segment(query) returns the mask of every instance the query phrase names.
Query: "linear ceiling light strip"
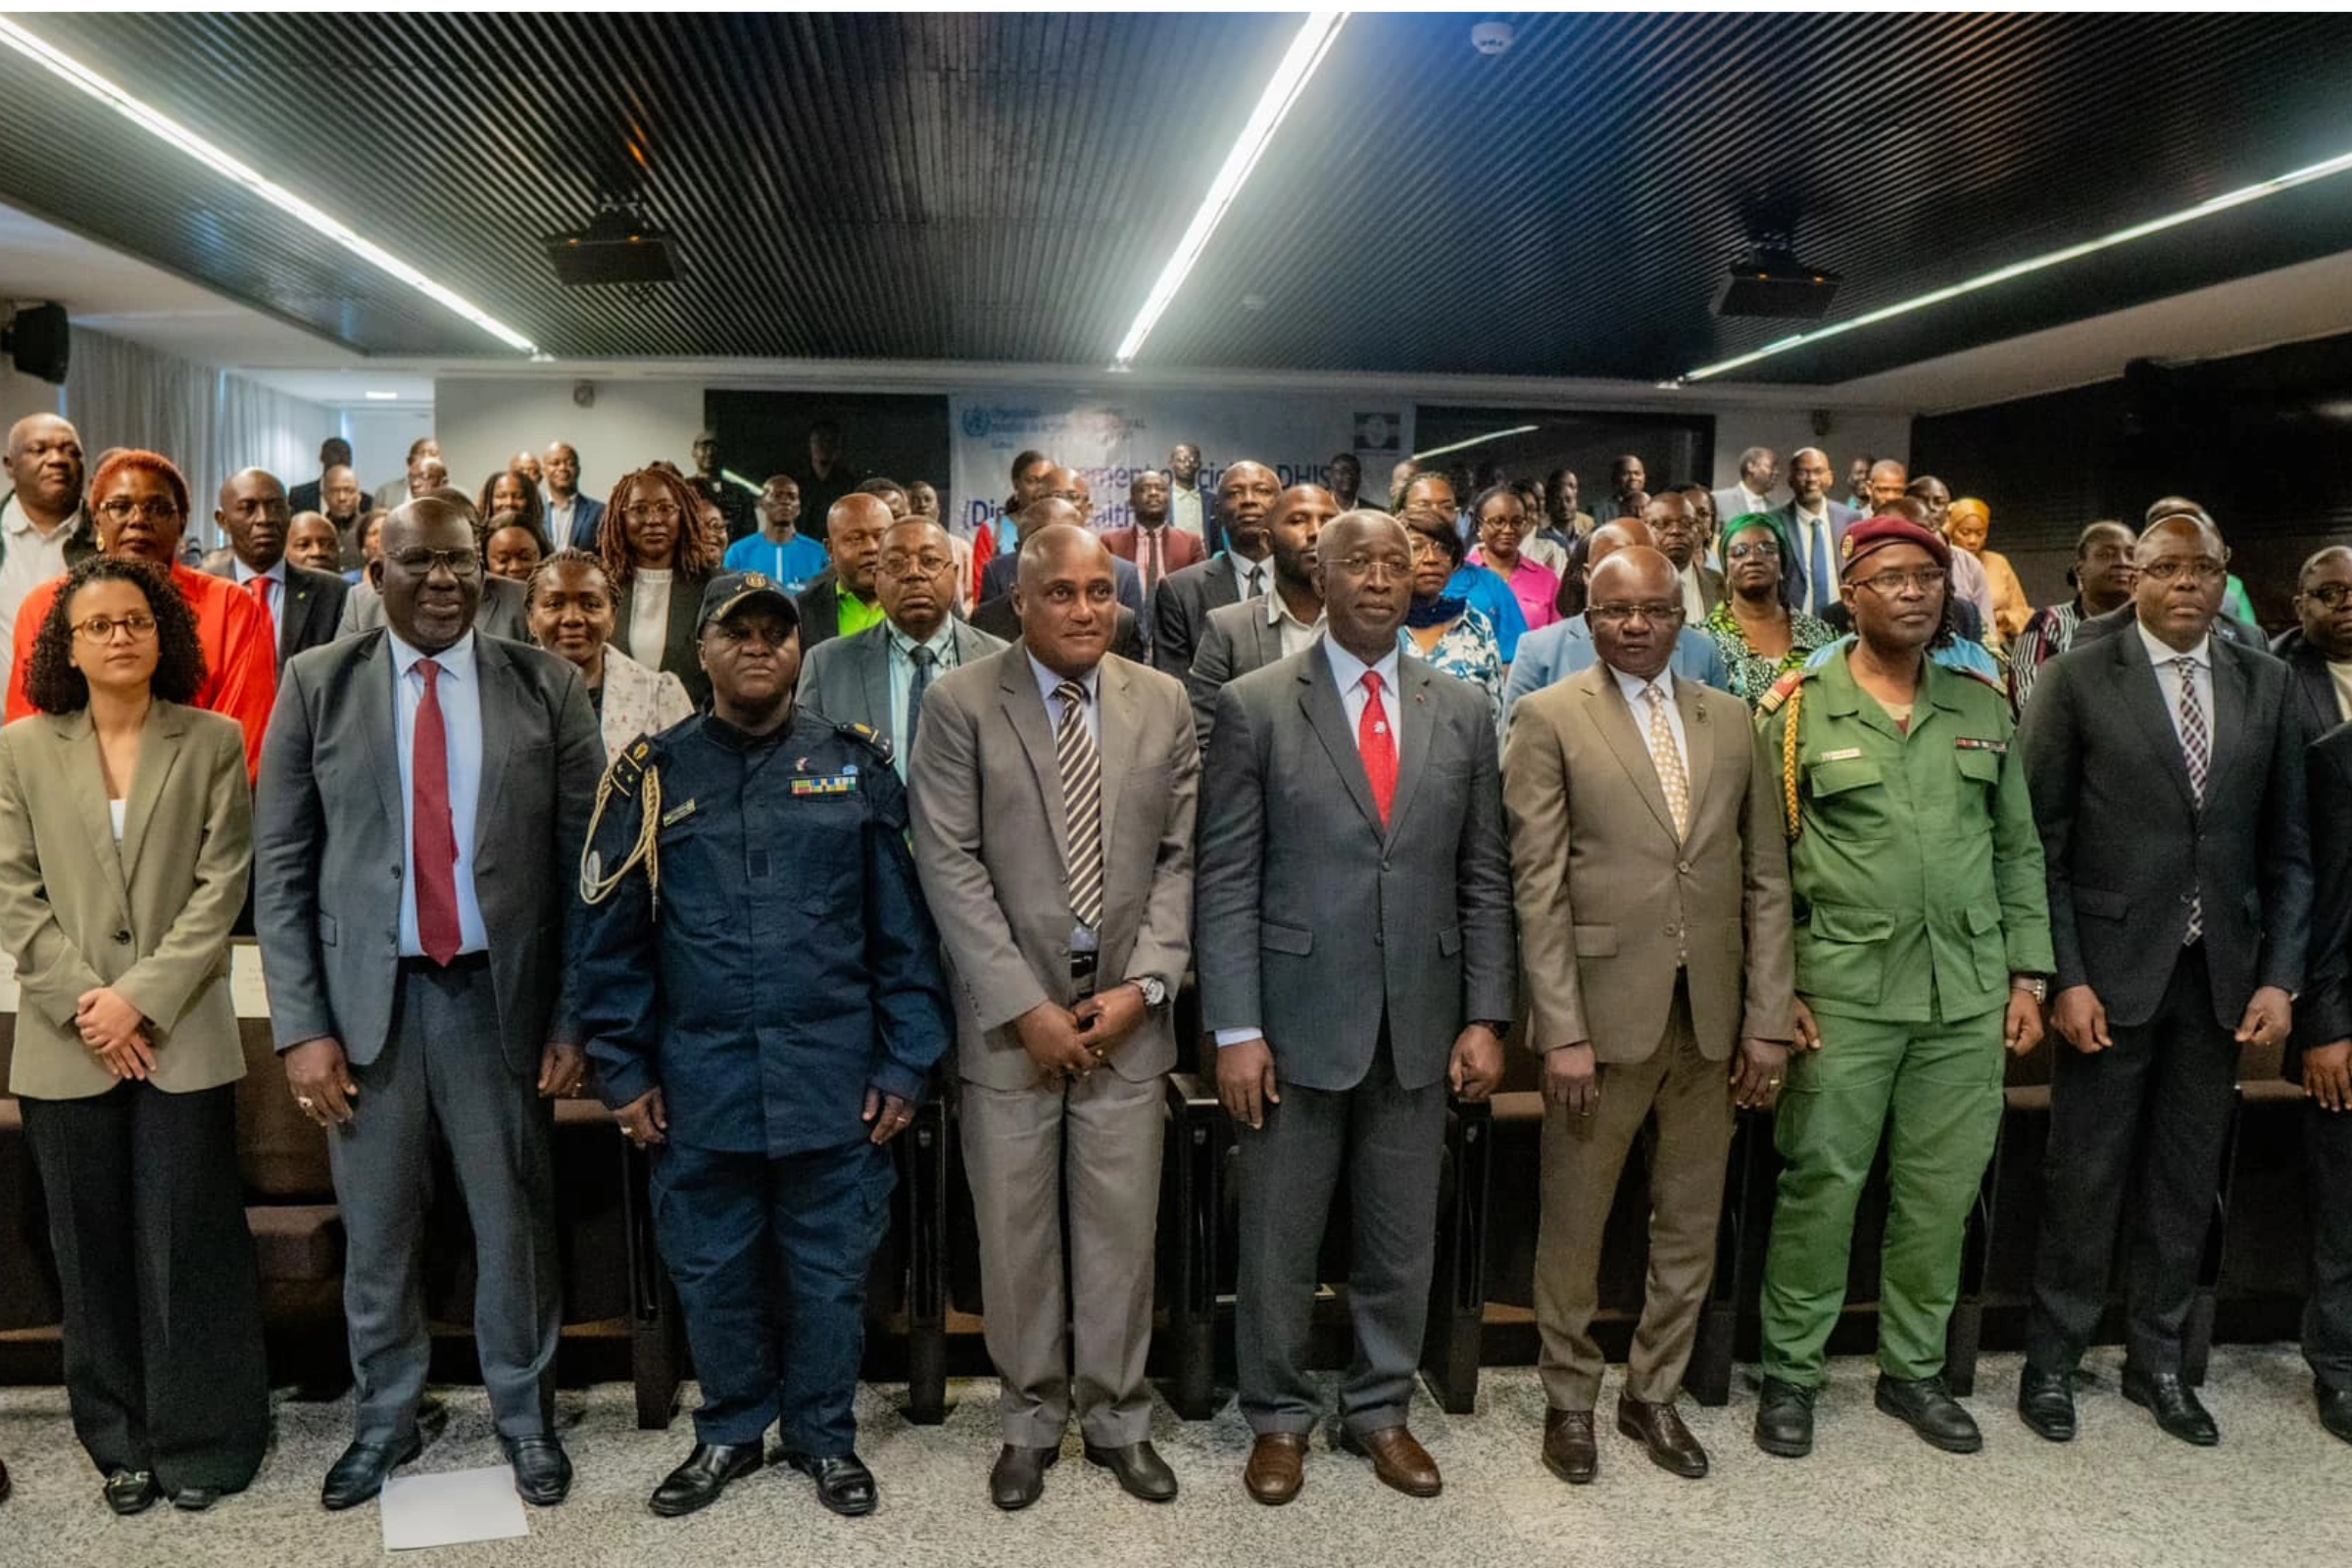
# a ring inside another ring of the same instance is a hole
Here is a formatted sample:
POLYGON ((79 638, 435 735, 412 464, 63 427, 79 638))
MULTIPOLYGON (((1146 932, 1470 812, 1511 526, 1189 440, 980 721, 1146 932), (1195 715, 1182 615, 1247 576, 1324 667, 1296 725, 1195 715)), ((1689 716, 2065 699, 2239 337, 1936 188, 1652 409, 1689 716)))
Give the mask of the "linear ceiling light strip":
POLYGON ((2219 195, 2193 207, 2119 230, 2106 236, 2056 250, 1847 320, 1772 342, 1757 350, 1687 372, 1675 384, 1694 382, 1737 369, 1795 349, 1880 322, 2238 207, 2352 169, 2352 153, 2347 153, 2278 177, 2219 195))
POLYGON ((1336 38, 1349 12, 1311 12, 1285 54, 1232 150, 1114 356, 1119 368, 1132 361, 1178 291, 1275 132, 1336 38))
POLYGON ((182 152, 254 192, 258 196, 522 354, 536 354, 536 345, 525 336, 296 195, 267 178, 219 147, 145 105, 122 88, 67 56, 5 16, 0 16, 0 40, 182 152))

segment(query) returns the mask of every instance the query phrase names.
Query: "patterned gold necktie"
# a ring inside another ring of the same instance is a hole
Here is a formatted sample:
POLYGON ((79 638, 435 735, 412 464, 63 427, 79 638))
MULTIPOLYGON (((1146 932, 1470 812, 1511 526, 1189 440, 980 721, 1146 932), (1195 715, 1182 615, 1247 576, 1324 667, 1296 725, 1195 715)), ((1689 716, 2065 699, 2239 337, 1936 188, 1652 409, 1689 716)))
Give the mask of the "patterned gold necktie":
POLYGON ((1682 753, 1669 720, 1665 696, 1654 683, 1642 689, 1649 708, 1647 743, 1670 811, 1678 840, 1688 836, 1690 806, 1689 780, 1682 753))

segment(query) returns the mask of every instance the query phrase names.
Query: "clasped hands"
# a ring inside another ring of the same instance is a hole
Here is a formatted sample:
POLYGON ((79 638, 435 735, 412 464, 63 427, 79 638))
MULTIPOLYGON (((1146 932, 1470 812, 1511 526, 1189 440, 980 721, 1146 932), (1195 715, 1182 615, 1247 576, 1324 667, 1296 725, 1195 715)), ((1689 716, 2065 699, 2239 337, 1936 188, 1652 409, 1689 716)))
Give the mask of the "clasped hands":
POLYGON ((1041 1003, 1013 1020, 1021 1046, 1039 1069, 1041 1087, 1057 1081, 1080 1081, 1104 1062, 1145 1021, 1149 1010, 1139 986, 1122 984, 1081 1000, 1074 1008, 1065 1008, 1050 1001, 1041 1003))
POLYGON ((126 1080, 148 1081, 158 1065, 149 1022, 136 1006, 110 987, 101 986, 78 996, 74 1022, 85 1046, 119 1082, 126 1080))

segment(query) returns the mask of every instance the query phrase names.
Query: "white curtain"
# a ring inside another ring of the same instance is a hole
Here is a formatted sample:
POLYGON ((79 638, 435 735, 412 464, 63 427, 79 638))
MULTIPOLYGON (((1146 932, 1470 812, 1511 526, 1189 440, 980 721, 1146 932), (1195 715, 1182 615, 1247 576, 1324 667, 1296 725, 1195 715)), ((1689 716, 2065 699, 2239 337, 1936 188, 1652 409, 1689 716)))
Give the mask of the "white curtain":
POLYGON ((289 487, 315 476, 318 442, 340 428, 335 411, 271 390, 238 375, 98 332, 75 329, 65 396, 65 416, 74 423, 94 470, 97 454, 111 447, 142 448, 163 454, 179 466, 191 488, 191 528, 209 543, 218 543, 211 520, 219 488, 229 473, 259 466, 279 476, 289 487))

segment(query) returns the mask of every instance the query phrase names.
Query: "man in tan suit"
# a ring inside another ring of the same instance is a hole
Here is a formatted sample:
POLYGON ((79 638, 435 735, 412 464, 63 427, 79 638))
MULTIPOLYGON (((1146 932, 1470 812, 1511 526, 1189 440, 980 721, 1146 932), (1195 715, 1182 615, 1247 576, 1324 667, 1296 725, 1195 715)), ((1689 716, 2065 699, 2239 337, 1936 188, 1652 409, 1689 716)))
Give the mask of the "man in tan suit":
POLYGON ((1111 1469, 1129 1494, 1156 1502, 1173 1498, 1177 1481, 1148 1441, 1150 1397, 1144 1375, 1151 1331, 1164 1075, 1177 1057, 1168 1001, 1189 963, 1194 812, 1200 761, 1188 699, 1176 679, 1107 653, 1119 612, 1111 555, 1085 529, 1054 523, 1022 542, 1014 595, 1022 642, 946 673, 930 688, 908 769, 915 860, 956 978, 964 1155, 978 1218, 987 1346, 1001 1378, 1004 1446, 991 1476, 991 1499, 1008 1511, 1036 1501, 1075 1402, 1089 1460, 1111 1469), (1063 1300, 1065 1204, 1070 1293, 1063 1300))
POLYGON ((1675 566, 1655 549, 1627 547, 1592 571, 1588 613, 1598 662, 1520 702, 1502 764, 1532 1047, 1544 1054, 1543 1198, 1535 1295, 1547 1406, 1544 1460, 1565 1482, 1590 1483, 1598 1466, 1592 1418, 1605 1359, 1591 1334, 1602 1234, 1630 1144, 1655 1114, 1647 1294, 1616 1423, 1667 1471, 1696 1480, 1708 1457, 1674 1410, 1711 1276, 1735 1106, 1768 1106, 1778 1095, 1791 1033, 1791 900, 1773 776, 1758 760, 1745 705, 1668 669, 1684 613, 1675 566))

